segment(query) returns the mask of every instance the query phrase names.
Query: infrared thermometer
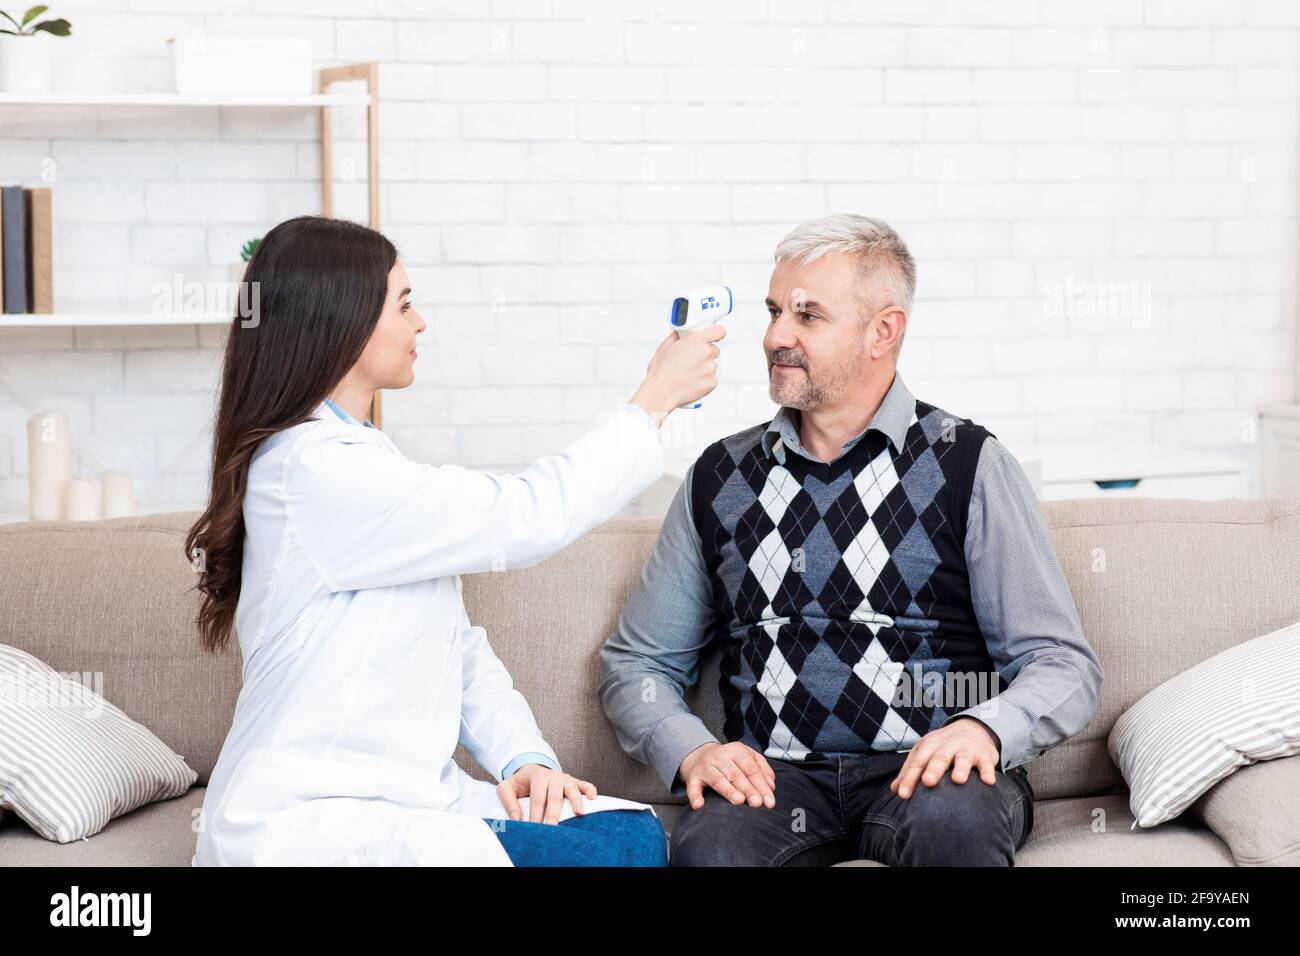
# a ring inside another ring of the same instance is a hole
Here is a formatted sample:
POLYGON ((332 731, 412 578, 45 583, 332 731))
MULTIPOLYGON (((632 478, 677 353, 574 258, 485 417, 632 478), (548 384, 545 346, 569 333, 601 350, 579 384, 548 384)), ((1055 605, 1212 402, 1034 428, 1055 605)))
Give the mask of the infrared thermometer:
MULTIPOLYGON (((670 311, 670 324, 681 334, 712 325, 732 312, 733 298, 731 290, 727 285, 688 290, 674 298, 670 311)), ((701 402, 680 406, 685 409, 701 408, 701 402)))

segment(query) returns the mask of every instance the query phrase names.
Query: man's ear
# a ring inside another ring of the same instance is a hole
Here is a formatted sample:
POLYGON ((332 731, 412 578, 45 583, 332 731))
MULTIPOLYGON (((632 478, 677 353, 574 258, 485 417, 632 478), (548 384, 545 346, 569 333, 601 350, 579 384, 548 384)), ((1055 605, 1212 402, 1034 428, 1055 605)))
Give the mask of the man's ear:
POLYGON ((888 353, 896 350, 906 329, 907 317, 905 310, 898 306, 890 305, 879 310, 872 318, 873 339, 868 346, 873 358, 879 358, 888 353))

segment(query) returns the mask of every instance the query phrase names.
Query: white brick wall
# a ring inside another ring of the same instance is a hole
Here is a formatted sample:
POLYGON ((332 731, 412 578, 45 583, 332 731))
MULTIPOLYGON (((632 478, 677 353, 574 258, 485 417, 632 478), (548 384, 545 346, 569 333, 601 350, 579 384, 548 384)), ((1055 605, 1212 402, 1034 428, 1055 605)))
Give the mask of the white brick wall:
MULTIPOLYGON (((710 440, 770 417, 760 343, 772 246, 795 221, 841 209, 883 216, 901 231, 919 261, 919 288, 902 367, 917 395, 984 422, 1010 444, 1132 436, 1215 449, 1256 463, 1240 426, 1260 403, 1296 398, 1299 4, 1286 0, 947 3, 942 0, 663 0, 619 3, 573 0, 69 0, 57 8, 74 22, 74 37, 60 44, 60 89, 165 90, 170 80, 165 37, 188 28, 311 36, 319 63, 381 61, 382 220, 402 252, 428 326, 413 388, 384 396, 388 430, 412 458, 508 469, 558 449, 631 393, 664 327, 665 302, 681 286, 728 281, 739 293, 718 389, 698 412, 676 414, 667 426, 671 460, 683 466, 710 440)), ((0 108, 0 181, 37 183, 48 159, 56 168, 56 295, 60 309, 146 307, 154 280, 221 278, 241 242, 289 215, 319 211, 317 119, 310 110, 8 108, 0 108)), ((133 471, 144 511, 198 507, 202 495, 221 328, 0 329, 0 513, 21 510, 26 494, 25 403, 65 408, 81 436, 85 467, 133 471)), ((363 117, 340 110, 338 163, 364 170, 363 117)), ((340 213, 364 217, 364 183, 339 182, 340 213)))

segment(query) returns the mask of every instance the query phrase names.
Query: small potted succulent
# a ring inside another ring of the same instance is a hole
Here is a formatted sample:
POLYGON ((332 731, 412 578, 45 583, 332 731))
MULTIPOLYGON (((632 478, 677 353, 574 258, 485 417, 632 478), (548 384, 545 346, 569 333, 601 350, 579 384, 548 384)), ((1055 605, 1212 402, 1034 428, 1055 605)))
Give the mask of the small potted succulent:
POLYGON ((48 6, 38 5, 30 8, 18 19, 0 10, 0 34, 6 34, 14 38, 0 40, 0 92, 48 92, 51 86, 51 50, 48 39, 52 36, 65 37, 71 33, 71 26, 66 19, 36 19, 47 11, 48 6))
POLYGON ((256 237, 245 242, 241 249, 241 261, 231 263, 229 267, 230 275, 230 281, 237 283, 242 281, 248 263, 262 242, 261 237, 256 237))

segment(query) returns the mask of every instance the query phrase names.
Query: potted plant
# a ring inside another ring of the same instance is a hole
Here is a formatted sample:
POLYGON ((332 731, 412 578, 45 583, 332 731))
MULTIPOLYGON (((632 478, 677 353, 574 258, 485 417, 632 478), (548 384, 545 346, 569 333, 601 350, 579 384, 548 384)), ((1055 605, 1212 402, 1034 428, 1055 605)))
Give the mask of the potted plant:
POLYGON ((237 283, 241 282, 248 263, 259 246, 262 240, 258 237, 246 241, 241 249, 241 261, 231 263, 229 267, 230 281, 237 283))
POLYGON ((48 44, 50 36, 66 37, 71 33, 71 27, 67 19, 47 19, 37 22, 37 18, 47 11, 48 6, 38 5, 28 9, 19 20, 0 10, 0 34, 8 34, 15 39, 0 41, 0 92, 47 92, 51 85, 51 51, 48 44))

